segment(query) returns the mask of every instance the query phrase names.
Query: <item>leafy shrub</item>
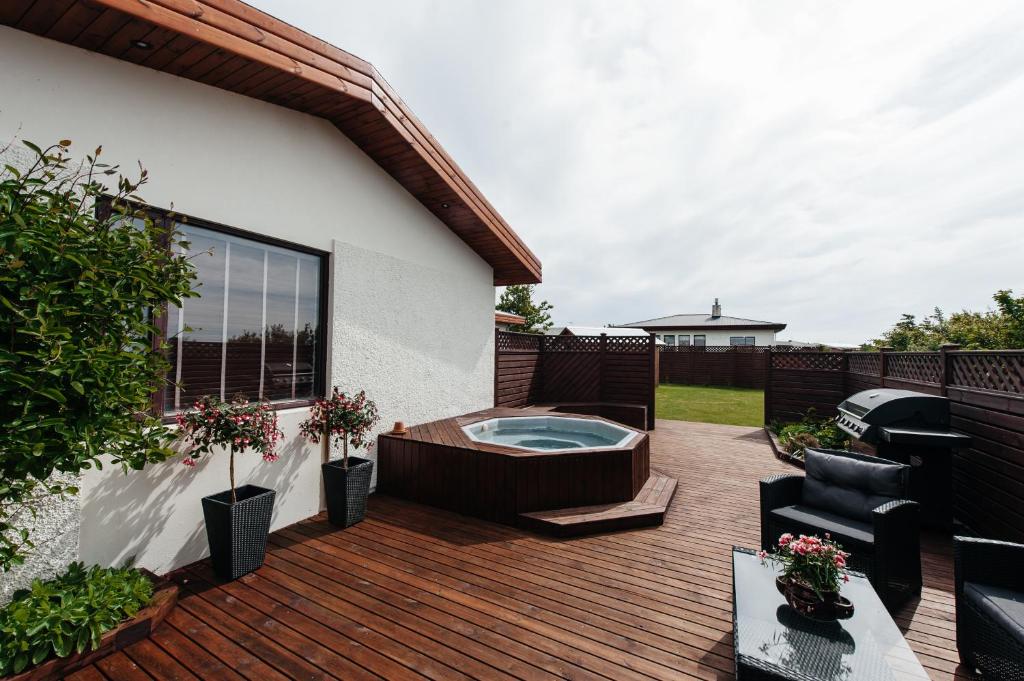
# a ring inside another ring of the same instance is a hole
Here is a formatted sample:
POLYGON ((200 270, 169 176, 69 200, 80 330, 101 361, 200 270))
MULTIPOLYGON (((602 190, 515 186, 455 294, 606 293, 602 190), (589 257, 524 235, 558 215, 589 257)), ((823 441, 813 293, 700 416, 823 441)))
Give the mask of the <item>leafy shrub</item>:
POLYGON ((103 568, 96 566, 86 569, 82 563, 72 563, 64 574, 47 581, 35 580, 30 588, 17 592, 12 602, 0 610, 0 676, 19 673, 30 665, 37 665, 52 657, 64 657, 98 648, 103 633, 114 628, 124 620, 135 616, 152 599, 153 585, 149 578, 134 568, 103 568))
POLYGON ((169 249, 175 233, 133 209, 136 191, 146 180, 145 170, 135 182, 118 175, 116 168, 98 162, 99 149, 82 164, 73 163, 68 152, 70 141, 65 140, 44 150, 26 141, 35 161, 26 170, 7 165, 0 169, 0 340, 0 403, 5 419, 0 445, 0 571, 22 562, 31 544, 21 513, 40 494, 76 493, 72 486, 48 480, 55 471, 73 474, 100 464, 100 456, 106 454, 128 471, 169 457, 172 433, 151 410, 153 392, 163 388, 169 365, 162 351, 150 341, 160 333, 155 323, 166 303, 177 304, 191 293, 194 268, 186 257, 169 249), (110 211, 97 212, 97 205, 109 205, 110 211), (109 177, 110 189, 99 180, 109 177))
POLYGON ((800 422, 782 425, 778 423, 772 424, 772 431, 778 436, 780 443, 787 452, 802 459, 806 447, 830 449, 846 449, 850 443, 850 437, 838 427, 834 420, 818 418, 814 409, 810 409, 800 422))
POLYGON ((311 443, 318 444, 325 434, 335 444, 340 440, 343 451, 343 468, 348 469, 348 445, 358 448, 366 444, 368 439, 372 441, 370 431, 380 418, 376 404, 367 398, 364 390, 351 397, 334 386, 331 398, 318 400, 311 408, 309 417, 300 424, 300 431, 311 443))

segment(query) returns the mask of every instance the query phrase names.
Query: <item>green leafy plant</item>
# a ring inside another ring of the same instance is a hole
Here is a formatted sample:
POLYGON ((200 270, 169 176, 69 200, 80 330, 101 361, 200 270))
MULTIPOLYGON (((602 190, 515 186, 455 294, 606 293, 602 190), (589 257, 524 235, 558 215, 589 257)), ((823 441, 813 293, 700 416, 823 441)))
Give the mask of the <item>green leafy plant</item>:
POLYGON ((194 269, 188 259, 169 248, 176 234, 131 206, 138 205, 137 189, 148 179, 143 169, 137 181, 120 176, 116 167, 98 162, 99 148, 82 163, 72 163, 67 139, 44 150, 24 141, 34 160, 24 169, 7 164, 0 173, 0 402, 6 423, 0 435, 0 570, 22 562, 32 543, 24 525, 26 508, 33 514, 32 500, 46 494, 73 494, 77 491, 70 482, 56 483, 49 479, 54 472, 74 474, 101 464, 101 454, 128 470, 168 458, 173 434, 151 410, 153 392, 164 387, 169 366, 162 350, 151 342, 160 335, 156 323, 166 303, 177 304, 190 295, 194 269))
POLYGON ((802 459, 806 448, 845 449, 850 445, 850 437, 838 427, 834 420, 818 418, 814 409, 810 409, 800 422, 787 424, 773 423, 771 429, 778 437, 780 443, 787 452, 802 459))
POLYGON ((153 585, 149 578, 134 568, 103 568, 96 566, 86 569, 82 563, 72 563, 62 575, 47 581, 35 580, 30 588, 15 593, 13 601, 0 610, 0 676, 19 673, 30 665, 37 665, 52 657, 67 657, 73 653, 96 649, 100 643, 103 633, 118 626, 124 620, 135 616, 152 599, 153 585))

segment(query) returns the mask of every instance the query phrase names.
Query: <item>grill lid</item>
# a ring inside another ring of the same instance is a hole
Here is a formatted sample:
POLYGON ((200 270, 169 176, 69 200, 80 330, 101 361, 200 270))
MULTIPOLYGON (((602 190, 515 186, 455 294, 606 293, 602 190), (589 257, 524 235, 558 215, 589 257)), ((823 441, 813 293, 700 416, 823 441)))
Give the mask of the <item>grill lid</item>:
POLYGON ((839 405, 839 410, 851 415, 869 425, 888 425, 908 421, 919 424, 946 425, 949 420, 948 398, 905 390, 879 388, 860 392, 851 396, 839 405))

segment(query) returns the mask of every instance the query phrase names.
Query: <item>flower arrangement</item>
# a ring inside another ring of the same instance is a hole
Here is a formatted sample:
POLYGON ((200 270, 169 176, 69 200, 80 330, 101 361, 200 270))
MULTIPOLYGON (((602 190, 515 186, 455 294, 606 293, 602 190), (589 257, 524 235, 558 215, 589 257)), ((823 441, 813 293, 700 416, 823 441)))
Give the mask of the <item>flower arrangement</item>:
POLYGON ((351 396, 335 387, 330 398, 317 400, 311 408, 309 417, 300 424, 300 432, 312 443, 319 444, 322 438, 327 438, 328 446, 340 441, 342 445, 343 455, 343 469, 348 470, 348 446, 361 447, 370 439, 370 431, 379 420, 379 414, 375 403, 367 398, 363 390, 351 396))
POLYGON ((826 534, 824 539, 814 536, 800 535, 796 537, 788 532, 779 537, 777 549, 771 553, 762 550, 757 553, 762 562, 770 561, 780 564, 783 568, 783 579, 789 582, 794 582, 810 588, 823 601, 826 593, 838 594, 842 584, 850 580, 846 571, 847 559, 850 554, 846 552, 826 534))
POLYGON ((206 396, 193 403, 193 409, 179 413, 176 417, 182 437, 190 446, 182 462, 187 466, 195 466, 195 462, 203 454, 211 453, 216 447, 226 447, 230 454, 229 472, 232 504, 237 501, 235 490, 234 457, 236 452, 243 452, 250 449, 260 453, 265 461, 272 462, 279 458, 275 447, 284 434, 278 427, 277 413, 270 404, 263 402, 251 402, 243 396, 237 396, 229 403, 210 396, 206 396))

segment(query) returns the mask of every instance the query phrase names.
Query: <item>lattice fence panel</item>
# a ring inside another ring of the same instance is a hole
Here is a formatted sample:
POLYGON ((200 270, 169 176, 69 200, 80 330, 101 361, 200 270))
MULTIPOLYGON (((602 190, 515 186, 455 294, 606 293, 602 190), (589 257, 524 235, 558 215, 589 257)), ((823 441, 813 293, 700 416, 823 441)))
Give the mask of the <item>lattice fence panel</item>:
POLYGON ((621 353, 648 353, 650 350, 650 339, 646 337, 635 336, 633 337, 625 336, 627 337, 607 337, 607 351, 621 353))
POLYGON ((880 371, 881 358, 880 353, 874 352, 866 352, 862 353, 850 353, 848 359, 850 372, 860 374, 878 376, 880 371))
POLYGON ((772 354, 772 367, 776 369, 786 369, 832 371, 841 371, 843 367, 843 354, 839 353, 813 352, 791 352, 793 353, 772 354))
POLYGON ((949 384, 970 388, 976 388, 1024 395, 1024 353, 995 353, 971 352, 953 354, 951 358, 951 373, 949 384))
POLYGON ((545 342, 545 352, 600 352, 601 342, 600 337, 586 336, 548 336, 545 342))
POLYGON ((894 378, 926 383, 933 383, 937 384, 941 382, 941 360, 938 353, 926 352, 902 352, 887 354, 887 376, 894 378))
POLYGON ((496 342, 498 352, 539 351, 542 336, 537 334, 529 334, 499 331, 497 334, 496 342))

